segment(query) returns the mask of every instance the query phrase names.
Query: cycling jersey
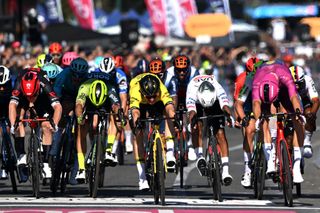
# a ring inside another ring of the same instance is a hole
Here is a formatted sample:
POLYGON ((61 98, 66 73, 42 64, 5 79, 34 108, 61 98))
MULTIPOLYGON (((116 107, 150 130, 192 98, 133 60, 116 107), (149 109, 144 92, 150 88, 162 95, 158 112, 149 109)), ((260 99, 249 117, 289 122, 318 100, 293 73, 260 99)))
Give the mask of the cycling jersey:
POLYGON ((167 72, 166 71, 163 78, 163 82, 168 90, 169 93, 171 97, 173 97, 177 95, 177 80, 175 76, 167 72))
POLYGON ((289 98, 288 102, 294 95, 297 95, 297 92, 296 87, 293 81, 289 68, 284 65, 277 63, 274 61, 269 61, 265 63, 264 63, 257 71, 253 79, 252 90, 252 100, 255 101, 260 101, 259 92, 259 87, 261 83, 268 79, 265 79, 265 75, 269 73, 273 73, 277 76, 278 76, 279 81, 279 85, 280 91, 284 86, 287 91, 288 91, 289 98))
POLYGON ((305 76, 304 83, 301 88, 300 86, 298 89, 298 92, 300 96, 302 103, 304 107, 304 108, 312 106, 311 105, 311 100, 314 98, 318 98, 318 93, 315 87, 314 81, 313 80, 310 76, 306 75, 305 76))
POLYGON ((86 74, 83 78, 77 78, 72 75, 72 71, 73 72, 70 67, 65 67, 62 72, 58 74, 54 83, 54 87, 53 85, 54 90, 58 96, 58 97, 67 96, 76 97, 78 90, 79 87, 87 78, 86 74))
POLYGON ((172 103, 173 103, 172 99, 167 89, 160 79, 155 75, 150 73, 145 73, 141 74, 132 79, 130 83, 130 108, 140 108, 140 104, 148 104, 148 102, 146 98, 140 93, 140 85, 139 83, 142 78, 147 75, 152 75, 159 79, 160 84, 159 93, 159 94, 156 98, 156 99, 155 103, 161 101, 165 105, 172 103))
MULTIPOLYGON (((42 71, 41 73, 39 68, 38 71, 29 71, 30 72, 32 72, 36 73, 38 78, 40 82, 40 92, 39 96, 47 96, 51 105, 52 106, 53 106, 58 103, 60 103, 58 97, 51 86, 51 84, 49 80, 45 77, 43 72, 42 71)), ((21 98, 23 98, 23 95, 21 87, 21 80, 23 75, 21 75, 16 81, 14 88, 12 91, 12 95, 10 99, 10 102, 12 102, 18 105, 21 98)), ((24 70, 23 72, 26 73, 28 71, 24 70)), ((41 104, 41 102, 38 103, 41 104)))
POLYGON ((235 81, 234 98, 233 96, 234 100, 234 101, 238 100, 239 95, 242 88, 245 84, 246 76, 246 72, 243 72, 239 74, 235 81))
POLYGON ((0 111, 0 118, 7 117, 8 117, 8 108, 12 91, 14 84, 15 83, 11 80, 9 80, 9 81, 2 85, 0 85, 0 106, 2 106, 1 110, 0 111))
MULTIPOLYGON (((81 85, 79 88, 78 93, 76 99, 76 103, 78 104, 82 104, 80 105, 85 106, 87 98, 88 98, 91 84, 97 79, 88 79, 88 80, 81 84, 81 85)), ((108 98, 105 105, 109 103, 111 105, 116 104, 120 104, 120 103, 117 92, 115 88, 112 84, 106 84, 107 88, 107 94, 108 98)))
POLYGON ((106 83, 112 81, 113 84, 118 86, 116 88, 120 95, 121 94, 127 94, 128 92, 128 84, 127 77, 125 73, 125 72, 118 68, 115 68, 116 72, 115 75, 115 79, 113 75, 109 73, 105 73, 99 70, 101 69, 97 68, 92 72, 88 74, 88 78, 93 78, 97 79, 102 80, 106 83))
POLYGON ((197 112, 196 103, 200 103, 198 99, 197 94, 198 89, 202 82, 207 81, 211 83, 214 87, 217 92, 217 100, 219 103, 221 109, 225 106, 229 106, 229 101, 227 97, 227 95, 224 89, 216 80, 213 75, 198 75, 193 78, 188 85, 187 90, 186 101, 186 105, 188 112, 193 111, 197 112))

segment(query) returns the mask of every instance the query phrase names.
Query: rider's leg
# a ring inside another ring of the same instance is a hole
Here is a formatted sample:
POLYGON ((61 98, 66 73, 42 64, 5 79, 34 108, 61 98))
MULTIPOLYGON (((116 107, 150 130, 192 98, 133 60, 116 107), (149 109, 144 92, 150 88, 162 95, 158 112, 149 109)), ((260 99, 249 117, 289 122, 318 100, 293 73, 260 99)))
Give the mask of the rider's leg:
POLYGON ((302 176, 300 167, 301 165, 301 156, 303 144, 304 136, 304 125, 302 124, 298 121, 294 119, 293 120, 294 129, 293 142, 293 153, 294 157, 293 164, 293 182, 296 183, 300 183, 304 181, 302 176))

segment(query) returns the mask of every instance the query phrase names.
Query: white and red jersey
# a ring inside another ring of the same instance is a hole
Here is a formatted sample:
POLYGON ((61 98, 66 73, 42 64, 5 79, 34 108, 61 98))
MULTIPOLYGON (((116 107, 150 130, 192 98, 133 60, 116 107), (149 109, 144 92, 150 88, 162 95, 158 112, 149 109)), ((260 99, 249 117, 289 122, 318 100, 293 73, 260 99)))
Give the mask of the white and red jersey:
POLYGON ((200 102, 199 101, 197 95, 198 89, 202 82, 207 81, 211 83, 214 87, 216 91, 217 96, 217 100, 215 101, 219 101, 219 106, 220 104, 221 109, 225 106, 229 106, 230 103, 226 93, 224 89, 217 81, 214 76, 215 75, 198 75, 191 79, 191 80, 188 85, 187 89, 186 100, 186 105, 188 112, 193 111, 197 112, 196 108, 196 104, 200 102))

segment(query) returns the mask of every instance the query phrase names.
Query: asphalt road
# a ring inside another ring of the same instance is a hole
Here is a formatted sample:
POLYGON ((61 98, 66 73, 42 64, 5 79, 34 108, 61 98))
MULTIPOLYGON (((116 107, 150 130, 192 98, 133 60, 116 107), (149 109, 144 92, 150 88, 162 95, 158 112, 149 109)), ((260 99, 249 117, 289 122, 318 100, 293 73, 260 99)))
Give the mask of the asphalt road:
POLYGON ((0 181, 0 210, 9 210, 12 212, 25 212, 28 208, 32 213, 34 209, 44 209, 44 212, 69 212, 74 209, 81 209, 81 212, 91 212, 87 209, 97 210, 93 212, 126 212, 130 210, 137 212, 164 212, 179 212, 179 209, 192 209, 192 212, 203 212, 214 209, 218 212, 236 212, 264 212, 268 211, 287 212, 320 212, 320 170, 315 166, 314 162, 320 155, 319 151, 320 147, 320 135, 318 131, 314 133, 313 139, 314 157, 310 159, 306 160, 304 182, 302 185, 302 197, 294 197, 294 207, 290 208, 284 206, 283 194, 271 180, 267 180, 266 185, 265 195, 263 200, 257 200, 253 198, 253 189, 244 189, 240 184, 241 176, 243 172, 243 164, 242 137, 238 129, 227 129, 227 137, 229 141, 230 153, 230 172, 233 177, 233 182, 231 186, 226 187, 222 186, 223 198, 223 202, 218 202, 213 200, 212 190, 209 186, 206 178, 200 176, 195 168, 195 162, 189 162, 188 166, 185 170, 185 188, 181 189, 179 186, 179 177, 171 173, 167 175, 166 182, 166 206, 162 207, 153 204, 153 196, 151 192, 138 192, 138 175, 132 154, 125 156, 125 165, 112 168, 107 167, 106 171, 104 187, 99 190, 97 199, 88 198, 88 185, 85 184, 73 186, 67 185, 67 191, 64 196, 52 198, 49 186, 41 186, 42 198, 38 199, 31 197, 32 191, 30 182, 18 185, 18 195, 12 195, 9 181, 0 181))

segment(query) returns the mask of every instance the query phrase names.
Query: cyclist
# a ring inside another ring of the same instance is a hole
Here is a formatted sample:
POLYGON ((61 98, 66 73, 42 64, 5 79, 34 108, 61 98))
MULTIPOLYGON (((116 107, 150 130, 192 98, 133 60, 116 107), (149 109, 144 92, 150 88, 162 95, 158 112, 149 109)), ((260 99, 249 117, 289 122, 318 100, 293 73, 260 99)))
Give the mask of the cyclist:
POLYGON ((77 53, 75 52, 65 52, 62 57, 61 62, 61 67, 64 68, 70 66, 71 62, 75 59, 79 57, 77 53))
MULTIPOLYGON (((80 180, 83 182, 85 179, 85 161, 86 145, 86 141, 87 131, 89 126, 85 124, 84 111, 93 111, 97 109, 104 108, 107 112, 111 111, 117 113, 120 107, 120 103, 116 89, 112 84, 105 83, 101 80, 89 79, 80 86, 76 100, 76 105, 75 112, 77 119, 78 125, 85 126, 85 128, 80 128, 84 130, 79 132, 77 139, 77 147, 78 159, 79 167, 77 177, 78 181, 80 180), (89 98, 90 102, 86 101, 89 98)), ((98 118, 95 116, 92 123, 93 131, 96 131, 98 118)), ((112 143, 107 145, 107 150, 111 149, 112 143)), ((115 156, 115 153, 108 153, 111 155, 115 156)))
MULTIPOLYGON (((177 103, 176 79, 175 76, 165 71, 165 64, 161 59, 157 58, 150 60, 149 67, 149 72, 158 76, 167 89, 170 95, 173 100, 173 104, 176 105, 177 103)), ((173 154, 174 148, 174 139, 169 129, 168 122, 166 119, 165 124, 165 135, 166 145, 167 151, 172 150, 172 151, 166 153, 172 153, 172 155, 167 155, 167 160, 168 164, 173 165, 169 168, 169 171, 174 171, 175 165, 175 159, 173 154)), ((161 134, 163 131, 162 129, 161 134)))
POLYGON ((50 44, 49 49, 49 53, 52 58, 53 58, 52 62, 60 66, 61 64, 62 55, 63 51, 62 53, 62 48, 61 44, 57 42, 52 42, 54 43, 50 44))
MULTIPOLYGON (((129 120, 131 128, 136 135, 136 139, 137 145, 135 145, 134 151, 139 177, 139 190, 148 190, 149 188, 145 173, 144 156, 143 131, 140 130, 143 128, 139 120, 145 118, 147 112, 150 117, 157 117, 162 116, 165 110, 167 116, 171 118, 175 116, 175 111, 172 99, 169 94, 165 86, 157 76, 153 74, 149 73, 145 73, 137 76, 131 80, 130 85, 130 101, 129 120)), ((167 155, 173 155, 173 150, 168 150, 167 155)), ((175 126, 180 125, 175 122, 175 126)), ((169 168, 173 165, 168 164, 169 168)))
MULTIPOLYGON (((198 75, 193 78, 188 85, 186 100, 187 111, 188 109, 189 122, 191 125, 190 129, 192 136, 193 144, 197 144, 197 147, 202 147, 202 129, 203 125, 201 121, 197 121, 197 117, 200 117, 204 115, 218 115, 225 114, 227 118, 227 125, 234 127, 234 119, 231 114, 231 110, 229 106, 229 101, 225 91, 221 85, 216 80, 213 75, 198 75)), ((222 177, 223 185, 230 185, 232 182, 232 177, 229 173, 229 162, 228 143, 226 138, 224 129, 225 123, 225 118, 218 117, 208 121, 214 126, 214 134, 221 148, 222 177)), ((202 154, 198 154, 200 155, 197 161, 197 168, 201 176, 205 175, 206 167, 206 161, 202 154)))
MULTIPOLYGON (((177 103, 174 107, 181 109, 186 109, 185 103, 187 86, 190 81, 194 76, 199 75, 199 73, 191 64, 190 60, 187 56, 183 55, 179 55, 174 58, 173 66, 167 69, 167 71, 170 75, 174 75, 176 77, 177 81, 177 103)), ((189 139, 187 143, 188 147, 188 159, 191 160, 195 160, 200 156, 201 156, 203 151, 201 147, 196 147, 194 150, 194 145, 192 145, 192 142, 191 137, 189 134, 189 139)), ((184 120, 186 119, 185 117, 184 120)))
POLYGON ((129 83, 131 78, 132 79, 138 75, 144 73, 148 71, 149 63, 146 59, 141 59, 137 62, 137 66, 132 69, 130 73, 130 79, 128 81, 129 83))
MULTIPOLYGON (((301 108, 299 97, 289 69, 283 63, 276 61, 268 61, 261 66, 257 71, 254 77, 252 87, 252 91, 253 111, 256 121, 255 125, 257 130, 259 127, 261 113, 267 114, 276 112, 277 105, 280 104, 285 112, 297 112, 298 116, 294 119, 292 119, 294 128, 295 129, 293 141, 294 162, 293 169, 293 183, 300 183, 304 181, 300 171, 301 155, 300 147, 303 136, 304 127, 301 121, 304 117, 298 114, 302 111, 302 106, 301 108)), ((275 172, 274 153, 270 150, 272 149, 271 138, 268 125, 269 121, 263 123, 264 141, 264 149, 266 160, 268 161, 267 166, 267 173, 271 173, 275 172)))
POLYGON ((50 55, 42 53, 43 54, 38 55, 36 63, 37 64, 33 67, 36 68, 42 68, 44 64, 49 63, 47 62, 52 62, 52 57, 50 55))
POLYGON ((306 118, 305 131, 304 145, 303 156, 307 158, 311 158, 313 153, 312 151, 311 138, 313 133, 316 129, 316 115, 319 108, 319 97, 313 80, 310 76, 306 75, 304 69, 299 66, 290 66, 290 70, 299 94, 301 99, 304 110, 304 114, 306 118))
POLYGON ((252 113, 252 99, 251 95, 252 91, 252 82, 256 69, 264 62, 255 57, 250 57, 246 63, 246 68, 244 72, 240 74, 236 80, 235 84, 235 88, 234 99, 235 100, 234 107, 237 115, 241 125, 244 129, 243 128, 244 141, 243 139, 244 162, 244 173, 241 181, 241 185, 245 187, 251 187, 251 169, 249 163, 252 157, 253 149, 253 140, 255 132, 255 121, 254 117, 252 113))
MULTIPOLYGON (((0 118, 8 118, 8 108, 12 90, 14 84, 12 79, 10 70, 6 67, 2 65, 0 67, 0 105, 2 106, 2 110, 0 112, 0 118)), ((1 167, 0 176, 1 179, 7 179, 7 174, 5 168, 1 167)), ((16 140, 15 145, 17 146, 21 144, 19 140, 20 140, 20 137, 16 137, 15 140, 16 140)), ((7 131, 9 132, 9 128, 7 131)))
MULTIPOLYGON (((51 146, 52 140, 52 131, 56 131, 58 127, 57 126, 60 120, 61 116, 62 108, 58 98, 53 90, 49 81, 45 77, 43 73, 39 68, 29 68, 25 70, 21 78, 17 79, 16 83, 11 95, 9 106, 9 118, 11 125, 10 131, 13 135, 15 131, 15 126, 17 115, 17 106, 24 108, 25 110, 29 108, 30 105, 33 105, 38 117, 47 117, 52 116, 54 126, 51 126, 50 122, 46 121, 41 123, 41 125, 43 132, 42 144, 44 156, 44 166, 43 164, 44 176, 46 178, 51 178, 51 170, 48 163, 49 159, 49 154, 51 146)), ((18 167, 21 166, 26 165, 26 157, 24 149, 24 143, 22 140, 19 145, 16 146, 17 155, 19 156, 18 161, 18 167)))
MULTIPOLYGON (((61 60, 64 65, 64 69, 56 78, 53 88, 57 95, 61 98, 61 102, 63 109, 62 113, 64 117, 69 115, 73 115, 75 107, 75 102, 79 88, 82 83, 87 80, 88 74, 88 64, 86 60, 80 57, 73 59, 74 54, 72 53, 70 54, 70 58, 66 58, 65 55, 69 53, 65 53, 64 58, 61 60), (72 59, 71 64, 67 65, 71 59, 72 59)), ((55 141, 60 141, 63 129, 66 127, 66 120, 63 118, 59 124, 59 129, 55 136, 55 141)), ((71 182, 76 184, 74 177, 76 174, 78 169, 77 168, 78 164, 79 163, 75 163, 75 168, 72 173, 71 178, 71 182)), ((52 151, 52 155, 55 156, 58 154, 58 145, 52 151)), ((75 162, 76 162, 77 156, 75 156, 75 162)), ((79 130, 83 132, 83 129, 79 130)))
MULTIPOLYGON (((97 71, 105 75, 105 80, 110 83, 111 82, 115 87, 118 94, 120 98, 121 106, 123 112, 127 112, 128 90, 128 85, 126 75, 122 70, 115 67, 115 63, 112 57, 105 57, 101 62, 98 70, 97 71)), ((108 142, 109 146, 113 144, 113 147, 107 147, 105 161, 112 161, 116 164, 118 163, 116 155, 110 155, 110 153, 114 153, 116 152, 119 141, 120 134, 117 134, 118 132, 112 117, 110 117, 111 121, 111 125, 109 127, 108 142)), ((132 152, 133 150, 132 142, 131 137, 131 131, 125 130, 126 144, 126 148, 127 152, 132 152)))

